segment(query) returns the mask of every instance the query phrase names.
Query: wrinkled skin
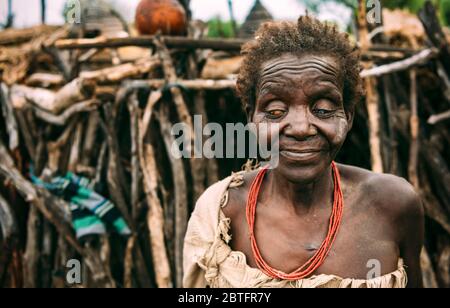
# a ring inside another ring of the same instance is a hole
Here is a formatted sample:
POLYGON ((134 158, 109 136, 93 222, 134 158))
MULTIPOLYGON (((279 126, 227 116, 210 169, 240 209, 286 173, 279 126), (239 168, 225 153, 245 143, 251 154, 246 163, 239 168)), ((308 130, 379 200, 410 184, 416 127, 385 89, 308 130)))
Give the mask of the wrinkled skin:
MULTIPOLYGON (((280 153, 279 166, 267 174, 263 182, 257 206, 255 232, 258 245, 265 260, 274 268, 289 273, 297 269, 313 256, 326 236, 333 198, 333 185, 331 164, 343 144, 352 125, 353 111, 345 110, 343 99, 343 80, 338 61, 330 56, 308 54, 300 56, 286 54, 262 64, 254 110, 248 109, 249 120, 255 123, 279 123, 280 153)), ((421 287, 420 252, 423 241, 423 209, 419 198, 410 185, 402 179, 391 175, 376 174, 359 168, 338 164, 344 198, 344 213, 338 236, 325 262, 314 274, 330 274, 346 278, 367 279, 373 260, 379 261, 381 276, 397 270, 399 258, 404 258, 410 287, 421 287)), ((251 249, 245 211, 249 187, 257 172, 252 172, 245 175, 243 186, 231 189, 229 203, 223 210, 225 215, 231 219, 232 249, 246 254, 248 266, 257 268, 251 249)))

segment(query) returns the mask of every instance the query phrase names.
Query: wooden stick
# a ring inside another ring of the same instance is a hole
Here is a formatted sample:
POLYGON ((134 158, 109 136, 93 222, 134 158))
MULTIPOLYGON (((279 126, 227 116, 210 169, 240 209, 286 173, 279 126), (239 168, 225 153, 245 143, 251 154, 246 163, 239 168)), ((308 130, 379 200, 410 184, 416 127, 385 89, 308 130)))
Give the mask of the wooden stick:
POLYGON ((94 55, 98 54, 101 50, 94 48, 88 50, 78 58, 79 63, 83 63, 89 61, 89 59, 93 57, 94 55))
POLYGON ((393 123, 395 120, 395 114, 397 107, 394 97, 391 93, 389 86, 389 82, 391 81, 391 76, 383 76, 383 88, 386 106, 387 117, 386 118, 388 128, 390 157, 389 166, 389 173, 399 175, 398 162, 398 137, 393 123))
MULTIPOLYGON (((193 203, 194 207, 197 201, 205 189, 205 185, 209 186, 209 180, 217 177, 218 181, 218 176, 217 169, 218 171, 217 161, 213 159, 200 158, 200 162, 192 167, 200 168, 197 170, 191 170, 191 172, 197 174, 197 176, 192 178, 197 182, 194 182, 193 195, 193 203)), ((194 113, 201 116, 205 124, 209 122, 206 110, 205 93, 204 89, 194 93, 194 113)), ((200 74, 197 63, 199 62, 197 53, 192 52, 188 58, 188 79, 196 79, 200 74)), ((203 149, 204 143, 202 142, 201 145, 203 149)), ((196 35, 201 36, 201 32, 196 35)))
POLYGON ((438 286, 435 273, 433 267, 430 257, 425 247, 423 247, 421 255, 420 260, 423 276, 424 287, 427 288, 437 288, 438 286))
MULTIPOLYGON (((412 57, 405 60, 363 70, 361 73, 361 78, 376 77, 388 74, 391 74, 396 72, 410 69, 415 66, 420 65, 435 57, 436 53, 434 49, 426 49, 412 57)), ((205 79, 195 79, 193 80, 178 80, 173 85, 192 90, 215 90, 234 89, 236 85, 236 80, 234 79, 215 80, 205 79)), ((150 87, 156 89, 167 85, 167 81, 160 79, 152 79, 148 80, 138 80, 126 81, 121 85, 124 87, 129 87, 134 89, 150 87)))
POLYGON ((3 81, 7 84, 10 85, 20 82, 26 77, 31 65, 38 54, 46 51, 49 46, 53 45, 56 40, 67 36, 68 31, 68 27, 62 27, 53 32, 40 35, 31 41, 18 47, 3 49, 7 55, 0 60, 1 61, 6 59, 7 64, 3 65, 4 70, 2 76, 3 81))
POLYGON ((417 190, 420 188, 417 169, 418 164, 419 146, 419 126, 420 126, 418 114, 417 86, 417 75, 414 69, 410 71, 410 94, 411 114, 410 118, 411 140, 409 158, 409 163, 408 170, 409 180, 417 190))
MULTIPOLYGON (((421 144, 424 146, 420 147, 420 152, 434 176, 444 183, 450 183, 450 173, 445 160, 433 144, 426 140, 425 141, 422 137, 421 144)), ((446 185, 443 185, 436 191, 438 195, 443 201, 443 204, 446 208, 449 213, 450 211, 450 186, 446 185)))
POLYGON ((376 67, 371 67, 373 68, 363 70, 361 73, 362 78, 374 77, 378 77, 387 74, 391 74, 395 72, 406 70, 411 68, 425 63, 431 59, 435 58, 437 52, 433 49, 425 49, 419 53, 409 58, 396 62, 376 67))
POLYGON ((450 246, 448 243, 448 239, 447 241, 447 245, 442 251, 439 257, 438 262, 438 271, 440 278, 443 282, 443 286, 449 289, 450 285, 450 246))
MULTIPOLYGON (((175 69, 172 62, 169 51, 162 41, 155 37, 154 42, 158 50, 158 54, 161 60, 163 67, 166 81, 170 83, 176 83, 178 79, 176 73, 175 69)), ((171 87, 170 90, 181 122, 185 123, 191 128, 193 127, 192 120, 188 109, 185 103, 180 89, 176 87, 171 87)))
MULTIPOLYGON (((450 173, 444 158, 440 153, 436 146, 422 136, 421 135, 420 142, 421 146, 419 150, 422 160, 430 171, 434 178, 439 179, 440 183, 445 183, 450 182, 450 173)), ((450 187, 447 185, 443 185, 434 188, 437 195, 441 198, 443 204, 450 213, 450 187)), ((401 135, 405 138, 410 138, 410 133, 401 125, 397 122, 395 124, 396 128, 401 135)))
POLYGON ((40 284, 42 288, 50 288, 52 280, 53 272, 53 258, 55 242, 54 232, 53 227, 49 221, 43 220, 42 228, 41 251, 40 255, 41 257, 41 269, 40 276, 41 274, 40 284))
POLYGON ((445 70, 441 62, 442 61, 437 61, 437 74, 441 79, 445 88, 444 90, 443 88, 443 92, 448 102, 450 102, 450 79, 445 70))
POLYGON ((125 176, 122 164, 120 162, 120 152, 116 137, 117 138, 116 129, 113 123, 114 122, 111 116, 111 108, 108 104, 104 104, 103 109, 107 121, 102 120, 101 122, 105 133, 108 144, 109 155, 108 172, 108 176, 107 178, 109 191, 114 202, 124 218, 132 230, 135 231, 135 225, 131 218, 126 200, 127 200, 124 182, 125 180, 125 176))
MULTIPOLYGON (((174 157, 171 153, 172 147, 175 143, 175 139, 171 132, 172 125, 169 119, 169 108, 162 108, 160 112, 158 112, 158 118, 160 123, 161 131, 166 148, 166 150, 169 154, 169 159, 171 163, 172 178, 174 182, 175 196, 175 257, 176 279, 176 287, 182 287, 183 267, 183 250, 185 233, 187 228, 188 212, 188 202, 186 175, 184 168, 183 161, 174 157)), ((192 172, 196 172, 200 169, 196 166, 191 168, 192 172)))
POLYGON ((365 53, 361 55, 361 59, 364 63, 364 61, 373 62, 392 62, 399 61, 405 59, 405 56, 410 55, 400 52, 396 52, 374 51, 370 51, 370 50, 365 53))
POLYGON ((43 50, 49 55, 53 58, 56 67, 57 67, 64 78, 65 82, 67 82, 71 80, 70 71, 70 66, 68 62, 62 57, 60 51, 54 47, 53 46, 49 47, 48 46, 44 46, 43 50))
POLYGON ((41 176, 42 172, 45 167, 46 153, 46 146, 45 137, 48 133, 50 128, 39 127, 38 132, 37 144, 36 149, 36 156, 32 158, 32 159, 34 163, 34 171, 36 176, 41 176))
POLYGON ((136 273, 136 277, 140 288, 156 288, 156 285, 154 284, 147 271, 147 265, 141 248, 139 244, 139 242, 138 241, 134 247, 133 260, 136 268, 139 269, 146 269, 144 270, 139 270, 134 273, 136 273))
MULTIPOLYGON (((425 95, 419 92, 421 105, 423 105, 424 110, 429 114, 433 115, 437 113, 435 107, 434 108, 432 101, 431 103, 432 98, 425 95)), ((434 132, 438 133, 449 145, 450 143, 450 133, 446 127, 446 124, 440 122, 435 124, 435 127, 432 128, 434 132)))
POLYGON ((14 236, 16 236, 18 231, 19 231, 17 221, 11 206, 3 197, 0 193, 0 228, 2 232, 2 237, 3 241, 7 242, 14 236))
POLYGON ((133 288, 132 272, 133 268, 133 251, 135 244, 137 235, 133 235, 128 239, 127 244, 125 251, 124 266, 124 288, 133 288))
MULTIPOLYGON (((57 246, 55 254, 55 270, 59 270, 64 272, 67 264, 67 260, 71 260, 70 252, 71 248, 65 240, 63 236, 58 233, 57 242, 57 246)), ((52 288, 66 288, 66 278, 62 275, 55 275, 52 280, 52 288)))
POLYGON ((165 80, 161 79, 152 79, 148 80, 139 80, 125 81, 122 85, 122 87, 137 89, 142 88, 162 89, 165 86, 176 86, 187 89, 192 90, 218 90, 235 89, 236 85, 236 80, 215 80, 205 79, 183 80, 177 80, 173 83, 169 83, 165 80))
POLYGON ((90 166, 92 161, 94 150, 96 146, 97 137, 97 133, 99 126, 100 121, 98 112, 91 112, 88 116, 87 121, 87 125, 85 133, 83 139, 83 148, 82 153, 81 164, 86 166, 90 166))
POLYGON ((70 119, 75 115, 80 113, 93 111, 97 109, 100 105, 100 101, 95 99, 91 99, 86 101, 75 104, 66 109, 63 113, 59 115, 55 115, 52 113, 42 110, 38 108, 33 108, 37 117, 42 120, 50 124, 58 126, 65 126, 70 119))
POLYGON ((439 60, 441 61, 448 76, 450 76, 450 48, 446 38, 446 36, 442 28, 435 8, 431 1, 427 0, 424 6, 419 12, 418 16, 421 21, 429 40, 430 40, 434 47, 436 47, 439 51, 439 60))
POLYGON ((8 134, 9 140, 9 149, 13 151, 19 146, 19 136, 18 125, 15 117, 13 108, 10 100, 8 87, 4 84, 0 82, 0 103, 8 134))
MULTIPOLYGON (((144 189, 149 210, 147 217, 147 225, 150 231, 150 240, 152 248, 152 253, 157 285, 161 288, 168 288, 173 286, 171 280, 171 272, 164 240, 164 216, 161 204, 157 192, 157 177, 158 171, 153 146, 149 143, 144 144, 145 134, 147 130, 151 116, 145 116, 138 121, 139 136, 138 153, 144 180, 144 189)), ((159 99, 156 95, 156 99, 148 103, 144 114, 152 114, 153 107, 159 99)), ((132 111, 136 116, 137 106, 132 106, 132 111)))
MULTIPOLYGON (((169 159, 171 160, 176 199, 175 216, 175 256, 176 278, 176 286, 181 288, 183 275, 183 250, 185 233, 187 229, 188 215, 188 204, 186 180, 184 174, 184 167, 182 161, 169 154, 169 159)), ((177 87, 171 87, 170 90, 178 115, 179 120, 186 125, 190 131, 190 137, 186 139, 185 145, 187 145, 186 153, 187 152, 192 154, 192 145, 195 144, 195 134, 191 116, 183 97, 181 90, 177 87)), ((165 78, 170 83, 176 83, 178 78, 169 52, 167 48, 160 39, 155 38, 154 41, 159 56, 162 62, 165 78)), ((171 127, 167 112, 160 112, 160 119, 166 119, 160 122, 164 139, 166 144, 167 152, 171 153, 171 148, 175 141, 171 133, 171 127)), ((201 162, 196 160, 193 155, 189 161, 192 172, 193 183, 200 183, 196 178, 199 175, 194 172, 202 168, 198 166, 201 162)))
MULTIPOLYGON (((154 40, 156 36, 140 36, 138 37, 116 38, 109 38, 102 37, 91 39, 62 39, 55 42, 55 47, 62 50, 79 49, 106 48, 116 48, 130 46, 151 47, 155 47, 154 40)), ((165 45, 169 48, 186 49, 192 50, 195 49, 207 49, 239 52, 243 44, 249 41, 245 39, 223 39, 201 38, 174 37, 172 36, 160 36, 165 45)), ((368 50, 378 52, 412 54, 416 51, 415 50, 385 45, 374 45, 368 50)))
MULTIPOLYGON (((199 162, 191 166, 199 169, 192 169, 190 172, 197 175, 192 179, 194 180, 193 187, 193 204, 196 204, 197 201, 206 189, 205 185, 206 181, 205 180, 207 176, 206 172, 206 168, 208 165, 207 159, 203 157, 193 158, 199 162)), ((206 114, 204 96, 203 98, 204 93, 202 92, 196 92, 194 98, 194 111, 196 115, 202 116, 202 120, 204 123, 208 123, 207 115, 206 114)), ((201 153, 205 142, 199 144, 201 148, 199 153, 201 153)))
POLYGON ((27 78, 25 82, 26 85, 32 87, 38 87, 49 88, 58 87, 63 85, 65 81, 63 76, 59 74, 43 73, 34 73, 27 78))
POLYGON ((34 27, 21 29, 11 29, 5 30, 0 32, 0 45, 10 45, 14 44, 14 45, 23 43, 31 40, 36 37, 41 35, 55 32, 59 28, 55 26, 42 25, 34 27))
POLYGON ((83 131, 83 124, 81 121, 77 123, 74 134, 70 151, 69 156, 69 161, 67 171, 74 173, 77 173, 77 165, 79 164, 81 156, 80 154, 83 131))
MULTIPOLYGON (((108 38, 103 37, 92 39, 68 39, 60 40, 55 43, 55 47, 62 49, 80 49, 103 48, 113 48, 129 46, 151 47, 155 46, 153 41, 156 36, 141 36, 137 37, 117 38, 108 38)), ((245 40, 235 39, 231 40, 217 39, 195 39, 183 37, 161 37, 162 41, 170 48, 201 49, 226 50, 233 51, 238 51, 241 49, 241 45, 247 41, 245 40)))
POLYGON ((160 65, 160 61, 156 58, 152 57, 153 58, 145 58, 137 61, 133 63, 128 63, 95 71, 89 71, 81 72, 80 77, 87 80, 91 80, 96 82, 100 84, 111 83, 116 83, 128 78, 138 77, 145 73, 151 72, 155 69, 160 65))
MULTIPOLYGON (((99 248, 95 248, 92 250, 97 251, 98 251, 99 258, 101 261, 103 266, 103 270, 106 277, 111 284, 111 285, 106 286, 112 288, 116 288, 116 284, 115 281, 112 276, 111 269, 111 248, 108 235, 107 234, 103 234, 101 235, 100 236, 100 246, 99 248)), ((99 283, 99 288, 104 287, 104 285, 100 284, 99 283)), ((98 283, 100 281, 94 277, 98 283)))
MULTIPOLYGON (((123 207, 124 212, 128 206, 126 201, 130 195, 130 189, 126 181, 125 172, 124 167, 122 163, 121 153, 118 140, 118 135, 114 120, 112 117, 110 108, 109 104, 104 104, 104 113, 107 121, 101 123, 106 123, 107 130, 109 135, 107 136, 108 144, 108 149, 110 150, 109 157, 111 166, 109 166, 113 168, 112 172, 115 177, 113 181, 118 182, 114 185, 118 185, 117 188, 120 189, 121 198, 124 202, 123 207)), ((131 225, 131 228, 134 229, 134 225, 130 215, 129 210, 126 210, 125 217, 131 225)))
MULTIPOLYGON (((376 88, 376 80, 372 78, 366 78, 364 82, 366 87, 366 102, 369 118, 370 144, 372 167, 372 171, 382 173, 383 171, 383 162, 381 153, 380 130, 380 116, 378 103, 379 99, 376 88)), ((359 39, 361 46, 363 52, 369 49, 370 43, 366 20, 366 1, 362 0, 358 0, 358 27, 359 39)), ((371 63, 366 63, 366 70, 371 63)))
MULTIPOLYGON (((135 92, 129 101, 128 106, 130 117, 131 147, 131 198, 130 198, 132 217, 133 221, 138 222, 141 205, 140 199, 141 193, 141 185, 140 185, 142 177, 139 156, 140 133, 139 130, 139 112, 137 106, 139 105, 136 94, 135 92)), ((125 265, 130 268, 126 268, 129 272, 126 277, 128 285, 131 287, 131 269, 135 261, 136 266, 141 269, 145 269, 146 267, 139 243, 136 243, 137 239, 137 235, 135 234, 133 243, 130 238, 127 248, 127 253, 131 253, 131 259, 126 259, 129 263, 125 265), (135 253, 135 258, 133 258, 133 250, 135 253)), ((137 275, 141 287, 150 287, 151 283, 147 271, 140 270, 137 275)))
POLYGON ((450 219, 447 214, 444 208, 440 204, 435 195, 433 194, 430 182, 430 179, 427 173, 423 164, 420 164, 420 182, 421 186, 419 190, 422 199, 424 204, 426 215, 435 221, 450 235, 450 219))
POLYGON ((0 141, 0 152, 2 159, 0 162, 0 174, 12 181, 18 192, 24 196, 25 200, 36 206, 44 216, 44 217, 55 225, 59 232, 80 254, 84 254, 84 250, 77 242, 73 235, 68 212, 68 207, 61 202, 54 199, 44 190, 37 189, 21 175, 19 171, 15 167, 12 159, 3 144, 0 141))
MULTIPOLYGON (((436 146, 422 136, 420 136, 420 144, 422 145, 419 150, 422 160, 430 171, 434 178, 439 179, 440 183, 445 183, 450 182, 450 172, 445 161, 445 160, 436 147, 436 146)), ((446 185, 442 185, 435 187, 435 192, 441 199, 443 204, 450 213, 450 186, 446 185)), ((410 138, 410 133, 401 125, 397 122, 395 124, 396 128, 401 135, 406 139, 410 138)))
POLYGON ((427 123, 431 125, 435 125, 443 121, 450 119, 450 110, 436 115, 432 115, 428 120, 427 123))
POLYGON ((417 51, 417 50, 409 48, 404 48, 390 45, 382 44, 374 44, 370 46, 369 46, 368 50, 372 52, 378 52, 397 53, 401 53, 407 56, 413 55, 418 52, 417 51))
POLYGON ((40 269, 39 264, 40 254, 39 241, 42 221, 37 208, 35 207, 31 207, 30 210, 27 223, 27 241, 24 256, 24 286, 27 288, 38 288, 39 272, 40 269))
POLYGON ((47 152, 48 156, 47 163, 48 168, 55 174, 59 169, 62 152, 62 148, 67 144, 72 134, 77 122, 78 122, 75 116, 68 124, 65 128, 63 132, 55 142, 47 142, 47 152))
POLYGON ((130 121, 131 143, 131 197, 130 201, 131 205, 132 219, 136 222, 138 219, 138 213, 140 190, 139 191, 140 185, 140 170, 138 152, 139 135, 138 118, 137 112, 134 106, 138 106, 137 98, 135 93, 131 99, 133 102, 129 103, 128 107, 130 114, 130 121))
POLYGON ((17 120, 18 126, 20 133, 23 138, 26 149, 27 150, 30 157, 35 157, 36 152, 35 149, 36 144, 35 143, 35 138, 33 132, 30 128, 30 124, 26 119, 26 114, 24 114, 30 111, 31 110, 19 110, 15 109, 15 115, 17 120))
MULTIPOLYGON (((21 100, 25 99, 25 102, 31 102, 42 109, 47 110, 52 109, 55 98, 55 93, 49 90, 40 88, 34 88, 21 85, 16 85, 16 84, 11 87, 11 95, 13 102, 21 101, 21 100)), ((15 108, 22 108, 26 105, 15 103, 15 108)))
POLYGON ((108 151, 108 146, 107 142, 103 142, 101 146, 100 145, 100 149, 97 162, 95 175, 94 180, 94 182, 96 185, 100 183, 102 179, 103 170, 104 170, 106 163, 108 151))
MULTIPOLYGON (((132 177, 135 182, 134 193, 135 197, 132 197, 132 203, 135 215, 134 218, 137 222, 139 212, 142 207, 139 197, 141 192, 141 187, 140 183, 142 171, 141 162, 141 154, 144 153, 141 149, 141 137, 145 137, 149 126, 153 109, 155 105, 162 96, 162 92, 152 92, 148 100, 143 118, 141 124, 140 115, 139 105, 135 92, 129 102, 129 108, 131 120, 131 134, 134 145, 132 151, 135 160, 132 161, 132 177), (143 125, 143 131, 140 130, 143 125)), ((164 228, 164 217, 161 222, 157 222, 160 218, 152 214, 148 213, 147 220, 149 231, 157 229, 157 235, 154 239, 150 233, 152 248, 154 243, 157 248, 162 246, 165 250, 165 246, 161 244, 161 240, 166 243, 165 238, 161 239, 160 227, 164 228)), ((162 268, 158 268, 160 275, 161 281, 166 281, 167 269, 165 264, 167 255, 167 252, 157 252, 157 260, 162 260, 163 264, 162 268)), ((155 287, 151 281, 147 271, 137 273, 137 278, 141 287, 155 287)), ((135 245, 135 249, 134 260, 137 267, 142 268, 146 267, 142 251, 139 245, 135 245)), ((144 183, 149 183, 145 181, 146 177, 149 181, 148 175, 144 175, 144 183)), ((155 209, 158 213, 158 204, 154 204, 155 209)), ((159 179, 158 172, 152 175, 159 179)), ((149 205, 149 211, 152 211, 150 204, 149 205)), ((148 190, 154 190, 150 186, 148 190)), ((162 211, 161 202, 159 205, 162 211)), ((169 262, 167 257, 167 263, 169 262)), ((170 273, 170 265, 169 270, 170 273)))
POLYGON ((57 92, 53 92, 45 89, 35 88, 19 85, 15 85, 11 87, 11 95, 14 96, 24 97, 28 101, 42 109, 55 114, 58 114, 75 103, 89 99, 94 95, 95 85, 92 81, 78 78, 69 83, 57 92))

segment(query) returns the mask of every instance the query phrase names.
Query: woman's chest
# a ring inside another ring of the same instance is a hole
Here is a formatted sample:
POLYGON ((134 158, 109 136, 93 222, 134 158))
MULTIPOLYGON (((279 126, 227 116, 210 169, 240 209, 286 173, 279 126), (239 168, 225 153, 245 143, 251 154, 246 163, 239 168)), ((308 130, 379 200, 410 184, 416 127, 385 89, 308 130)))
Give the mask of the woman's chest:
MULTIPOLYGON (((313 274, 329 274, 347 278, 362 279, 371 279, 397 270, 399 251, 395 238, 395 229, 388 220, 376 215, 369 210, 360 211, 361 205, 355 208, 354 204, 349 203, 343 217, 335 240, 323 264, 313 274)), ((256 218, 255 231, 255 237, 258 248, 264 260, 272 267, 286 273, 290 273, 302 266, 317 253, 327 235, 329 223, 330 208, 329 213, 325 212, 299 218, 275 212, 263 213, 256 218)), ((249 231, 245 216, 232 218, 231 227, 232 240, 231 245, 233 250, 242 252, 246 255, 248 265, 257 269, 257 264, 252 249, 249 231)))

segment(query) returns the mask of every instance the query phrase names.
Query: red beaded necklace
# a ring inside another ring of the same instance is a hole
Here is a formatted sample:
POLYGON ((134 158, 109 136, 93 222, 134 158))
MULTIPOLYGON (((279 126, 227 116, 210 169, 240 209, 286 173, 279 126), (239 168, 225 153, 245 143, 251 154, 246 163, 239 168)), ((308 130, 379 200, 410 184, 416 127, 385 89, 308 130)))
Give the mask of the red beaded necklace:
POLYGON ((334 161, 332 164, 332 168, 334 180, 334 199, 327 236, 318 250, 306 263, 292 273, 288 274, 273 268, 264 260, 258 248, 254 232, 256 211, 257 201, 260 189, 265 175, 268 169, 268 167, 262 169, 258 174, 252 183, 249 193, 246 210, 247 221, 250 232, 251 244, 254 257, 258 267, 267 275, 276 279, 292 281, 302 279, 307 277, 314 273, 324 262, 329 252, 336 237, 342 218, 344 204, 341 187, 339 171, 334 161))

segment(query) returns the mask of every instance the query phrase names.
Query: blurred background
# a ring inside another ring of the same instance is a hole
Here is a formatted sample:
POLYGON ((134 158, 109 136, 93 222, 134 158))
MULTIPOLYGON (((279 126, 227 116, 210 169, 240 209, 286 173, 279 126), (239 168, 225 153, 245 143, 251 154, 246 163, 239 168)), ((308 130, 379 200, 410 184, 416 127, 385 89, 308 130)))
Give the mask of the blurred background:
MULTIPOLYGON (((294 20, 307 9, 315 13, 321 20, 333 20, 342 27, 346 27, 350 25, 352 10, 356 7, 357 1, 349 0, 334 1, 308 0, 281 0, 277 1, 263 0, 261 2, 275 19, 281 19, 294 20)), ((67 4, 67 0, 11 0, 11 11, 14 16, 14 27, 30 27, 41 23, 42 17, 41 13, 43 3, 45 3, 45 19, 47 24, 57 25, 64 23, 64 8, 67 4)), ((190 6, 193 19, 198 19, 208 22, 220 21, 226 23, 230 21, 230 16, 228 0, 190 0, 190 6)), ((134 21, 134 13, 140 0, 107 0, 106 2, 119 12, 128 23, 134 21)), ((236 0, 232 2, 234 17, 237 23, 242 24, 254 4, 253 0, 236 0)), ((403 8, 415 13, 423 6, 426 0, 394 0, 385 2, 383 7, 394 8, 403 8)), ((450 0, 441 0, 436 3, 440 8, 442 22, 448 24, 450 16, 450 0)), ((0 23, 6 24, 8 13, 8 0, 0 0, 0 23)))

